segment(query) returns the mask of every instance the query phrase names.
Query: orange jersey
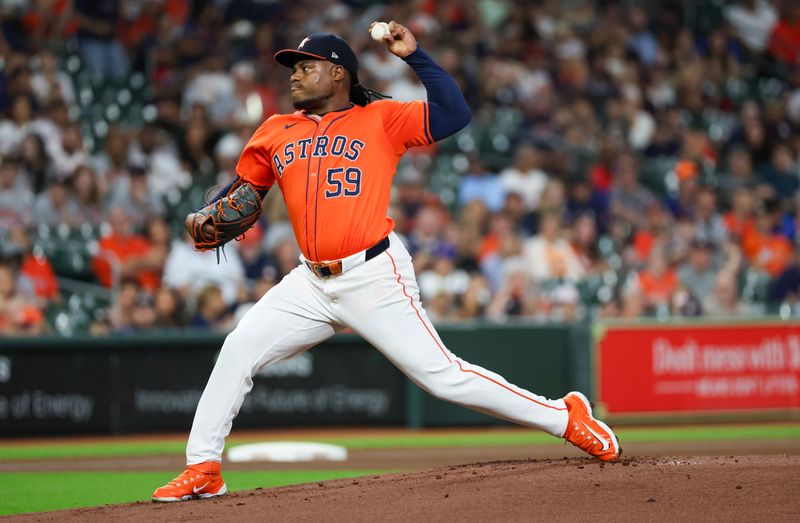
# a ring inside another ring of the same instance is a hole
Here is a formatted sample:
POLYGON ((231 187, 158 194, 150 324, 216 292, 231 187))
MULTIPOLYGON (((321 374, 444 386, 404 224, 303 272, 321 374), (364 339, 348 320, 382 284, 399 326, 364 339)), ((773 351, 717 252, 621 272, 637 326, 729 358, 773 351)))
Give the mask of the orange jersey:
POLYGON ((237 175, 259 188, 268 188, 277 183, 285 200, 296 239, 305 258, 312 261, 326 261, 340 259, 373 246, 392 231, 395 222, 387 216, 392 180, 400 157, 411 147, 433 143, 429 130, 427 101, 405 102, 378 100, 363 107, 356 106, 318 116, 299 111, 292 114, 272 116, 259 127, 244 148, 237 166, 237 175))

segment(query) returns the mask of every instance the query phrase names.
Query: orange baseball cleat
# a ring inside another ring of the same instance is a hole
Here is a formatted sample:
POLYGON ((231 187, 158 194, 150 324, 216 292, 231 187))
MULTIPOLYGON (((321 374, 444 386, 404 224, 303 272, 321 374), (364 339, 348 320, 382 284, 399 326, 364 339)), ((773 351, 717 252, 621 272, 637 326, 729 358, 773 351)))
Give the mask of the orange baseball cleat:
POLYGON ((605 462, 618 460, 621 452, 616 436, 606 424, 592 417, 592 407, 587 398, 580 392, 574 391, 569 393, 563 398, 568 410, 568 425, 563 438, 590 455, 605 462))
POLYGON ((191 465, 175 479, 154 491, 151 500, 159 502, 169 502, 184 501, 197 498, 202 499, 219 496, 226 493, 227 489, 220 472, 220 463, 209 461, 198 464, 191 465))

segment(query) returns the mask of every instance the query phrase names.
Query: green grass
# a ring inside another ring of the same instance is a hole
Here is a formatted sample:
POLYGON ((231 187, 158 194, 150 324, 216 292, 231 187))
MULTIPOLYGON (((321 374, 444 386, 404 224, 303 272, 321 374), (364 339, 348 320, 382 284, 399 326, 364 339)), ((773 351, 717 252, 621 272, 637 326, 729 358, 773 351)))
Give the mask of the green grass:
MULTIPOLYGON (((456 433, 416 432, 395 436, 385 436, 370 434, 358 437, 303 438, 316 441, 340 445, 352 449, 412 448, 431 447, 475 447, 561 444, 560 440, 538 431, 510 430, 489 430, 478 432, 456 433)), ((110 442, 12 445, 0 445, 0 460, 59 459, 64 458, 183 455, 185 441, 110 442)), ((669 442, 686 441, 800 439, 800 424, 750 424, 743 425, 689 426, 685 427, 621 428, 616 431, 623 442, 669 442)), ((233 437, 228 440, 231 445, 267 440, 271 438, 233 437)))
MULTIPOLYGON (((0 491, 14 494, 0 497, 0 516, 30 512, 37 512, 148 500, 155 488, 171 480, 175 472, 126 472, 122 473, 77 471, 73 472, 7 472, 0 475, 0 491)), ((342 478, 370 475, 388 472, 375 470, 343 470, 321 471, 229 471, 225 473, 225 481, 232 491, 252 489, 259 487, 272 487, 342 478)))
MULTIPOLYGON (((0 496, 0 515, 34 512, 148 500, 154 488, 171 480, 175 472, 71 472, 5 472, 0 475, 0 492, 13 492, 14 496, 0 496)), ((540 432, 531 430, 487 430, 462 433, 434 431, 407 432, 396 435, 383 435, 366 432, 363 436, 301 437, 305 439, 342 445, 350 449, 412 448, 429 447, 474 447, 561 444, 560 440, 540 432)), ((0 444, 0 460, 51 459, 94 457, 127 457, 183 454, 185 442, 171 440, 134 442, 109 439, 109 441, 65 443, 0 444)), ((658 442, 795 439, 800 438, 800 423, 787 424, 764 424, 629 428, 620 428, 617 432, 622 442, 658 442)), ((362 470, 321 471, 229 471, 224 474, 229 487, 233 491, 265 487, 271 487, 380 473, 388 471, 362 470)), ((271 439, 244 435, 230 438, 229 443, 233 445, 271 439)))

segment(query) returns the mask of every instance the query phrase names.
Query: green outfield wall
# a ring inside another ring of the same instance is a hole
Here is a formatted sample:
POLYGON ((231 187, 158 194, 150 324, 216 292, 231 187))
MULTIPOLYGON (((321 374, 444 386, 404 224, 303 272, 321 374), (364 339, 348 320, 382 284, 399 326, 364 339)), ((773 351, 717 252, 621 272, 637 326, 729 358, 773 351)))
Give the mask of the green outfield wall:
MULTIPOLYGON (((49 434, 104 433, 118 434, 153 431, 188 430, 199 398, 223 341, 224 336, 178 333, 146 336, 59 338, 0 338, 0 436, 49 434)), ((375 425, 398 426, 488 425, 502 422, 432 398, 407 380, 382 355, 358 336, 343 333, 299 356, 260 372, 235 422, 235 427, 264 428, 285 426, 375 425)), ((437 328, 443 340, 458 357, 501 374, 512 383, 550 397, 559 397, 571 389, 591 390, 591 339, 589 325, 540 326, 524 325, 493 326, 473 324, 437 328)))

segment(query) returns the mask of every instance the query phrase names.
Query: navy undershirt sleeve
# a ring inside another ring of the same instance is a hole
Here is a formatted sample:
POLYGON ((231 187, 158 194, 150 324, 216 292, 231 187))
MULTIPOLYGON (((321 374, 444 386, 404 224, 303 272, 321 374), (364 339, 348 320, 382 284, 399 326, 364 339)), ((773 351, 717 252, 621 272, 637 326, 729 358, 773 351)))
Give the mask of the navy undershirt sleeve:
POLYGON ((437 64, 419 45, 416 50, 404 59, 414 71, 426 89, 428 98, 430 130, 432 138, 437 141, 452 135, 467 125, 471 118, 471 111, 462 93, 452 77, 437 64))

